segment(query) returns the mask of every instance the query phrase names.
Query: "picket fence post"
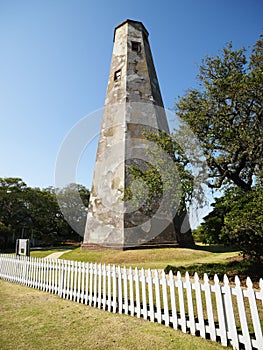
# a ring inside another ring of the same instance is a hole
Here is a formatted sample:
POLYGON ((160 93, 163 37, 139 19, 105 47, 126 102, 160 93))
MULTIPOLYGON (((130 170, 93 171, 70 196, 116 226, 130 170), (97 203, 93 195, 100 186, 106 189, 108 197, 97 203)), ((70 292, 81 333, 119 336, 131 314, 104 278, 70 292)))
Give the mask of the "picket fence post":
POLYGON ((256 339, 253 345, 253 346, 257 346, 258 349, 263 349, 263 339, 261 325, 257 308, 255 294, 253 287, 252 280, 248 277, 246 281, 247 289, 246 288, 246 293, 248 297, 250 308, 253 325, 256 339))
POLYGON ((130 312, 131 316, 134 316, 135 312, 134 295, 134 277, 132 268, 130 266, 129 270, 129 274, 128 278, 129 280, 129 284, 130 294, 129 292, 130 300, 130 312))
POLYGON ((155 270, 154 273, 154 279, 155 291, 156 309, 156 318, 158 323, 161 323, 162 321, 161 309, 160 296, 160 283, 158 270, 155 270))
POLYGON ((163 302, 164 316, 163 314, 165 325, 168 326, 169 326, 169 318, 168 301, 167 286, 167 282, 166 275, 163 269, 162 273, 161 280, 163 296, 163 302))
POLYGON ((119 265, 117 271, 118 271, 117 275, 118 281, 118 310, 119 314, 122 314, 123 310, 123 299, 122 282, 122 271, 120 266, 119 265))
POLYGON ((124 265, 123 272, 123 281, 124 297, 124 312, 127 316, 128 315, 129 307, 128 290, 128 281, 127 270, 125 266, 124 265))
POLYGON ((116 313, 117 311, 117 282, 116 267, 114 264, 112 267, 112 287, 113 291, 112 296, 112 309, 113 313, 116 313))
POLYGON ((203 311, 203 307, 201 291, 201 285, 199 279, 199 277, 197 273, 195 273, 194 276, 194 286, 196 294, 197 311, 198 317, 198 327, 200 332, 200 336, 204 338, 205 338, 206 334, 205 331, 204 316, 203 311))
POLYGON ((106 310, 106 303, 107 303, 106 299, 107 277, 107 273, 106 266, 104 263, 103 268, 103 297, 102 302, 103 310, 106 310))
POLYGON ((216 333, 213 308, 211 294, 211 284, 209 283, 209 279, 207 274, 205 272, 204 277, 204 282, 203 289, 204 287, 206 305, 208 320, 208 331, 210 335, 210 337, 212 341, 216 341, 216 333))
POLYGON ((97 307, 99 308, 101 307, 102 297, 102 267, 101 262, 98 266, 98 303, 97 307))
POLYGON ((181 325, 181 329, 185 334, 186 332, 186 319, 185 310, 184 299, 183 284, 182 277, 180 271, 178 271, 177 274, 177 284, 179 303, 180 313, 179 324, 181 325))
POLYGON ((237 303, 239 315, 241 326, 243 338, 243 342, 247 350, 252 350, 252 346, 248 328, 247 318, 245 309, 244 300, 244 296, 238 276, 235 276, 235 292, 237 299, 237 303))
POLYGON ((171 320, 174 329, 178 329, 178 321, 176 303, 175 286, 175 282, 173 273, 170 269, 169 276, 169 280, 170 292, 171 300, 172 316, 171 320))
POLYGON ((152 273, 151 269, 148 269, 148 273, 147 277, 148 285, 149 303, 149 311, 150 321, 153 322, 154 322, 154 309, 153 292, 153 282, 152 273))
POLYGON ((142 314, 144 319, 146 320, 147 318, 147 307, 146 290, 146 280, 145 271, 142 267, 141 272, 141 279, 142 297, 142 314))
POLYGON ((190 332, 194 335, 196 331, 196 326, 194 313, 193 298, 193 290, 192 285, 189 274, 190 273, 186 272, 185 279, 185 283, 187 298, 188 309, 189 321, 190 332))
POLYGON ((229 284, 228 276, 224 275, 224 293, 225 311, 227 323, 227 326, 229 334, 229 339, 231 340, 232 344, 235 349, 239 349, 239 344, 237 331, 234 313, 233 307, 232 296, 232 290, 229 284))
POLYGON ((223 306, 223 299, 222 288, 220 284, 219 279, 217 275, 215 275, 214 278, 214 287, 216 298, 217 311, 218 315, 219 327, 219 334, 221 341, 221 343, 223 346, 227 346, 227 332, 226 327, 225 310, 223 306))
POLYGON ((141 311, 140 302, 140 289, 139 276, 138 269, 136 266, 135 271, 134 277, 135 283, 135 287, 136 303, 136 310, 137 318, 140 318, 141 311))

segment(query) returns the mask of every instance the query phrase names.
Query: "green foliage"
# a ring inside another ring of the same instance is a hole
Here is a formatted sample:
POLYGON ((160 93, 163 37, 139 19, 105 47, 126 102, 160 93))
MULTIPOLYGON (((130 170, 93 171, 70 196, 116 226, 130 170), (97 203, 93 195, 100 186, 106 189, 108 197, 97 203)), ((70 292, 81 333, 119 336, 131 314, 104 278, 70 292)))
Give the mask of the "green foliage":
POLYGON ((164 132, 158 131, 148 131, 144 130, 143 136, 147 142, 152 147, 147 147, 147 162, 138 162, 135 160, 126 165, 126 170, 129 176, 129 186, 125 191, 124 196, 124 200, 129 202, 132 208, 139 208, 138 211, 145 216, 152 217, 160 207, 161 212, 166 214, 174 223, 178 241, 181 246, 189 246, 193 245, 193 241, 187 214, 187 205, 190 205, 193 193, 194 183, 194 178, 189 169, 187 168, 189 161, 178 143, 172 137, 164 132))
MULTIPOLYGON (((0 248, 13 247, 16 238, 33 238, 43 244, 51 244, 68 239, 72 239, 79 240, 79 236, 69 225, 64 219, 57 202, 57 198, 55 193, 55 189, 51 187, 46 189, 32 188, 28 187, 20 178, 0 178, 0 248)), ((78 185, 70 185, 69 188, 63 189, 65 194, 67 191, 80 190, 81 194, 87 203, 89 196, 89 191, 83 187, 78 185)), ((73 209, 75 209, 73 203, 73 209)))
POLYGON ((229 244, 238 247, 244 255, 246 255, 259 261, 261 256, 263 256, 263 210, 262 212, 263 204, 263 187, 255 187, 249 192, 242 193, 242 191, 234 198, 229 210, 224 217, 224 224, 221 231, 220 238, 225 244, 229 244))
POLYGON ((263 188, 260 186, 255 186, 250 191, 246 191, 236 188, 229 189, 224 196, 217 198, 213 205, 214 209, 204 218, 204 221, 199 229, 199 233, 202 238, 204 243, 222 243, 236 247, 245 255, 253 259, 260 260, 263 250, 263 215, 262 211, 263 203, 263 188))
POLYGON ((154 211, 165 194, 169 193, 169 205, 166 210, 171 210, 177 206, 179 212, 184 211, 191 201, 193 193, 194 178, 191 172, 188 168, 189 160, 179 145, 173 137, 163 132, 153 132, 145 131, 144 136, 147 140, 153 143, 156 147, 147 150, 148 162, 142 165, 132 164, 127 167, 131 182, 136 181, 144 185, 135 189, 130 187, 126 191, 124 199, 134 200, 134 206, 138 208, 138 203, 143 203, 143 209, 148 215, 154 211))
POLYGON ((262 38, 257 41, 248 61, 246 55, 246 49, 233 50, 230 42, 217 57, 207 57, 203 60, 198 78, 200 85, 200 89, 190 89, 176 104, 175 108, 177 113, 189 126, 200 141, 209 169, 209 187, 220 188, 224 185, 235 185, 245 190, 250 190, 252 186, 254 177, 262 178, 263 154, 263 127, 262 112, 263 90, 263 42, 262 38))
MULTIPOLYGON (((200 142, 209 169, 208 176, 208 187, 223 189, 225 194, 220 198, 216 199, 211 213, 204 218, 204 222, 196 232, 196 237, 207 243, 222 243, 235 246, 251 258, 259 260, 263 250, 262 186, 263 182, 263 117, 262 113, 263 91, 263 34, 255 44, 249 56, 245 48, 234 50, 230 42, 216 57, 207 57, 202 61, 198 78, 200 89, 190 89, 176 104, 175 108, 178 115, 191 129, 200 142)), ((175 137, 182 138, 182 133, 179 129, 175 137)), ((192 147, 190 142, 188 149, 192 147)))
POLYGON ((72 183, 67 186, 61 189, 56 191, 56 197, 58 201, 60 209, 62 210, 62 213, 67 221, 71 226, 77 233, 82 233, 82 237, 84 234, 87 214, 87 210, 89 202, 89 198, 90 194, 89 190, 85 188, 85 186, 78 184, 72 183))

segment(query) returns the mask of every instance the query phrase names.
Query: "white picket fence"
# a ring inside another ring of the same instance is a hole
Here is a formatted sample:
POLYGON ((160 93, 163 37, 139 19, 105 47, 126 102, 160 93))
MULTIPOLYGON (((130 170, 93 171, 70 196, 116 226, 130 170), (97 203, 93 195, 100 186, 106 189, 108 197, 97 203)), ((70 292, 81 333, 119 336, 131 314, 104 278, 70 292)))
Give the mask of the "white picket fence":
POLYGON ((235 286, 230 286, 227 276, 223 277, 225 282, 221 283, 216 275, 213 282, 209 281, 207 274, 201 282, 197 274, 191 279, 188 274, 183 279, 180 273, 173 277, 172 271, 168 276, 163 271, 126 268, 117 267, 113 265, 105 265, 64 260, 17 257, 13 255, 0 254, 0 278, 59 295, 60 297, 120 314, 126 314, 154 322, 162 323, 173 328, 219 342, 224 346, 231 344, 234 349, 263 349, 262 325, 263 321, 263 279, 259 280, 259 290, 254 290, 250 278, 246 279, 247 288, 241 287, 239 277, 235 277, 235 286))

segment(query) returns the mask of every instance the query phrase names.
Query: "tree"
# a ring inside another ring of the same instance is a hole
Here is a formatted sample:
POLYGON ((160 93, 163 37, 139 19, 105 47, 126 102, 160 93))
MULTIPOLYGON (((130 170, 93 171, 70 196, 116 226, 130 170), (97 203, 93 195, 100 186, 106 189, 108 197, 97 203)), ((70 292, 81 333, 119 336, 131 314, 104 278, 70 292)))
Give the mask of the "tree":
POLYGON ((86 220, 89 201, 90 193, 88 189, 84 186, 79 184, 72 183, 67 186, 59 190, 56 190, 56 195, 59 206, 64 218, 69 224, 80 236, 84 236, 86 220))
MULTIPOLYGON (((260 39, 256 42, 248 60, 246 56, 247 49, 243 48, 239 50, 233 50, 231 42, 226 46, 218 56, 205 58, 200 67, 200 73, 197 78, 200 84, 200 89, 190 89, 175 105, 176 112, 190 127, 200 142, 210 170, 208 185, 213 188, 220 188, 224 185, 234 185, 246 191, 251 190, 255 177, 262 180, 263 152, 263 111, 262 107, 263 95, 263 34, 260 39)), ((182 137, 180 132, 174 137, 178 138, 182 137)))
POLYGON ((248 256, 253 259, 259 261, 263 253, 263 214, 262 210, 263 204, 263 187, 256 186, 249 192, 239 191, 235 199, 231 204, 231 210, 228 211, 224 217, 224 224, 221 230, 220 238, 225 244, 234 245, 242 252, 244 256, 248 256))
MULTIPOLYGON (((176 102, 175 109, 178 116, 188 125, 199 140, 209 169, 207 182, 209 187, 221 190, 222 197, 216 199, 213 205, 214 209, 204 218, 204 222, 198 230, 198 235, 208 243, 221 243, 234 245, 246 255, 259 260, 263 248, 262 225, 262 214, 263 158, 263 110, 262 106, 263 96, 263 35, 261 35, 248 56, 248 49, 234 50, 231 42, 215 57, 206 57, 202 62, 198 76, 199 88, 189 89, 185 95, 176 102)), ((175 132, 175 139, 188 145, 183 129, 175 132)), ((189 149, 193 146, 190 144, 189 149)))
POLYGON ((195 238, 201 239, 202 243, 209 244, 219 244, 224 242, 220 239, 220 235, 222 228, 224 224, 224 217, 228 210, 229 210, 229 206, 225 200, 225 197, 215 198, 215 203, 212 204, 213 209, 208 215, 203 218, 204 222, 198 227, 196 231, 195 238))
MULTIPOLYGON (((0 247, 6 248, 14 246, 14 242, 16 238, 29 238, 33 237, 43 244, 53 244, 70 239, 80 241, 79 231, 75 231, 65 219, 58 204, 55 188, 50 187, 46 189, 33 188, 29 187, 19 178, 0 178, 0 247)), ((85 212, 89 196, 89 191, 83 186, 75 184, 71 184, 70 186, 63 190, 61 195, 64 200, 64 204, 67 203, 67 209, 71 209, 72 219, 83 226, 85 212), (78 203, 74 200, 79 193, 82 199, 81 209, 78 203)))
POLYGON ((143 162, 134 160, 130 163, 126 164, 126 170, 129 175, 129 185, 124 195, 124 200, 129 200, 134 208, 139 208, 138 210, 144 217, 152 217, 161 206, 162 212, 165 212, 169 218, 173 218, 178 241, 181 246, 188 246, 193 245, 193 241, 187 211, 187 205, 191 202, 194 180, 193 176, 187 167, 189 161, 178 143, 169 135, 161 131, 151 131, 143 130, 142 135, 147 141, 151 142, 151 147, 147 147, 147 162, 143 162))
POLYGON ((0 241, 1 245, 5 247, 9 245, 12 240, 13 235, 15 235, 15 231, 20 231, 20 235, 27 220, 28 216, 28 209, 25 203, 25 194, 26 184, 19 178, 0 178, 0 241))
POLYGON ((214 209, 204 218, 204 221, 199 229, 199 234, 202 238, 204 243, 221 243, 236 247, 243 255, 259 261, 263 253, 263 215, 262 211, 263 201, 263 188, 260 186, 254 186, 251 191, 247 191, 237 188, 237 187, 227 190, 224 196, 217 198, 213 205, 214 209))

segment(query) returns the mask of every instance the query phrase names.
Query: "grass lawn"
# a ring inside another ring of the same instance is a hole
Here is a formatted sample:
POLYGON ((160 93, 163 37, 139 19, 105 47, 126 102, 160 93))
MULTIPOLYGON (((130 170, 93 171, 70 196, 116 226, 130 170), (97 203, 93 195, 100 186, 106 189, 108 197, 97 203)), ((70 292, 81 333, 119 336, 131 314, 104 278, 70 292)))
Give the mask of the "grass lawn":
POLYGON ((167 350, 172 349, 185 350, 208 349, 227 349, 219 344, 180 332, 164 326, 128 316, 111 313, 59 298, 58 296, 43 292, 34 289, 0 280, 0 350, 43 350, 47 349, 74 350, 86 349, 97 350, 130 350, 167 350))
POLYGON ((195 249, 179 248, 147 249, 122 251, 116 250, 109 250, 99 251, 87 250, 83 251, 79 248, 73 250, 63 255, 61 259, 82 261, 98 263, 102 263, 120 265, 125 265, 128 267, 148 268, 155 269, 163 269, 168 265, 182 265, 187 266, 198 263, 219 263, 226 262, 228 258, 238 256, 238 252, 231 250, 230 251, 221 246, 216 246, 212 247, 210 246, 196 245, 195 249))

